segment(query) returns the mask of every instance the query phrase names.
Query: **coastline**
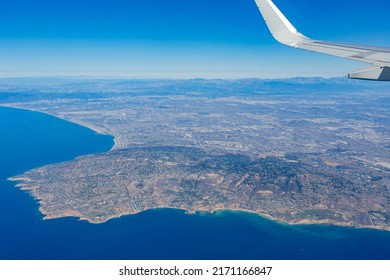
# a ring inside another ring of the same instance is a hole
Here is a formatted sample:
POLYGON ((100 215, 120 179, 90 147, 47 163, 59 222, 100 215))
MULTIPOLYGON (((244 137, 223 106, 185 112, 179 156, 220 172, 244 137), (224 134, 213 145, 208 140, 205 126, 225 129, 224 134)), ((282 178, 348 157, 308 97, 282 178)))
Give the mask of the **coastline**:
MULTIPOLYGON (((93 220, 89 219, 79 212, 70 210, 63 213, 55 214, 51 214, 44 210, 44 200, 36 193, 34 193, 34 186, 29 186, 30 179, 22 176, 21 174, 7 179, 10 181, 15 182, 24 182, 14 185, 23 190, 29 192, 31 196, 39 202, 39 210, 44 216, 45 220, 67 217, 75 217, 93 224, 101 224, 113 219, 119 218, 125 216, 139 214, 139 213, 154 209, 175 209, 184 211, 190 214, 196 214, 203 213, 212 214, 225 211, 234 212, 242 212, 254 214, 267 219, 281 224, 290 225, 326 225, 359 228, 366 228, 378 230, 390 231, 390 227, 380 226, 358 226, 348 223, 336 222, 329 220, 309 220, 311 219, 294 220, 290 221, 286 219, 275 218, 268 214, 245 209, 216 208, 211 210, 200 209, 191 211, 184 208, 172 208, 168 206, 164 206, 147 209, 137 212, 125 212, 110 216, 106 219, 100 221, 98 220, 93 220)), ((106 130, 82 121, 73 120, 60 116, 40 111, 22 107, 14 106, 0 105, 4 107, 19 109, 44 114, 76 124, 87 128, 101 135, 111 135, 114 139, 114 144, 110 151, 115 150, 118 144, 117 139, 112 135, 108 134, 106 130)))
POLYGON ((103 224, 111 220, 116 219, 127 216, 136 215, 145 212, 153 210, 176 210, 183 211, 189 215, 200 215, 204 214, 209 215, 214 215, 225 212, 235 213, 252 214, 283 226, 309 226, 313 225, 333 226, 350 228, 359 229, 367 229, 383 231, 390 232, 390 227, 372 226, 360 226, 354 225, 347 223, 333 223, 329 220, 307 220, 307 219, 295 221, 290 221, 278 219, 273 217, 268 214, 258 212, 250 210, 240 209, 219 208, 209 211, 203 211, 203 210, 191 212, 186 209, 182 208, 160 207, 156 207, 137 212, 127 213, 121 213, 102 221, 97 221, 91 220, 85 217, 81 214, 77 212, 76 215, 68 215, 75 212, 70 211, 63 215, 58 215, 52 216, 48 215, 43 212, 40 212, 45 215, 44 220, 56 219, 59 218, 72 217, 79 218, 80 221, 86 221, 92 224, 103 224))
MULTIPOLYGON (((62 218, 77 218, 81 221, 86 221, 91 224, 103 224, 112 220, 127 216, 136 215, 145 212, 155 210, 176 210, 183 211, 189 215, 217 215, 224 212, 250 214, 254 215, 283 226, 305 226, 316 225, 333 226, 360 229, 369 229, 390 232, 390 227, 380 226, 361 226, 348 223, 342 223, 334 222, 328 219, 322 220, 313 220, 307 219, 288 221, 290 220, 284 219, 276 218, 266 213, 258 212, 251 210, 236 208, 238 209, 224 208, 217 208, 210 210, 200 209, 191 211, 185 208, 176 208, 167 206, 163 206, 142 210, 143 211, 117 213, 116 215, 112 215, 102 220, 93 220, 86 217, 78 211, 73 210, 65 211, 64 213, 52 214, 44 210, 45 203, 42 199, 34 193, 34 187, 26 188, 26 185, 22 183, 14 185, 24 191, 27 191, 35 199, 36 199, 39 205, 39 210, 44 216, 43 220, 48 220, 62 218)), ((23 177, 13 177, 8 180, 15 182, 19 181, 20 182, 23 177)))

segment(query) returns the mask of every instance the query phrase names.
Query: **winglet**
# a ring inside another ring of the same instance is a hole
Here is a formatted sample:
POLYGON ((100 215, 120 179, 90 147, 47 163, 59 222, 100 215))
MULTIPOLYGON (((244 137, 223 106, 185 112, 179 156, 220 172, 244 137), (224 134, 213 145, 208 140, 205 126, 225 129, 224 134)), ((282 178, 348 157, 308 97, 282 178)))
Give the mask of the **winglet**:
POLYGON ((375 67, 362 70, 349 74, 349 78, 382 81, 390 81, 390 48, 383 48, 337 43, 313 40, 299 33, 294 27, 280 11, 271 0, 255 0, 256 3, 267 25, 275 39, 281 43, 289 46, 326 54, 372 64, 375 67))
POLYGON ((258 7, 267 25, 275 39, 281 43, 289 46, 296 47, 300 43, 306 41, 310 39, 298 32, 296 29, 281 12, 275 5, 271 0, 255 0, 258 7))

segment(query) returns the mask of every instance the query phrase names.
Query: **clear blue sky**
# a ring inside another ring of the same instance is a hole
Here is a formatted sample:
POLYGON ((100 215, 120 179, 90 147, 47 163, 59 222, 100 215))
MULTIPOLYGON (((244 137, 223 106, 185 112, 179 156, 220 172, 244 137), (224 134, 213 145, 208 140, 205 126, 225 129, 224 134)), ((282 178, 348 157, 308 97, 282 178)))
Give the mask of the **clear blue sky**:
MULTIPOLYGON (((293 49, 278 44, 269 33, 253 0, 0 0, 0 76, 44 76, 73 75, 172 78, 195 77, 216 77, 229 78, 252 77, 329 76, 346 74, 350 70, 365 66, 364 64, 293 49)), ((319 39, 369 45, 390 46, 390 1, 380 0, 363 1, 359 0, 273 0, 299 30, 307 36, 319 39)))

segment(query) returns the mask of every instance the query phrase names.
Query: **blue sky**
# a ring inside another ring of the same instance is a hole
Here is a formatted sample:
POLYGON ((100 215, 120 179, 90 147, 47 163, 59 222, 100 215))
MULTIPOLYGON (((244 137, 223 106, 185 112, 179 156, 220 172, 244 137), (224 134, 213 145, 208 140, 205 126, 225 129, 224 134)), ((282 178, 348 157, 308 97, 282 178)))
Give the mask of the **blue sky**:
MULTIPOLYGON (((0 77, 21 76, 80 76, 147 78, 216 78, 318 76, 333 76, 342 75, 365 65, 360 63, 289 48, 278 44, 269 33, 253 0, 56 0, 0 0, 0 77)), ((378 0, 364 1, 354 0, 273 0, 301 32, 312 38, 369 45, 390 46, 390 21, 388 16, 390 1, 378 0)))

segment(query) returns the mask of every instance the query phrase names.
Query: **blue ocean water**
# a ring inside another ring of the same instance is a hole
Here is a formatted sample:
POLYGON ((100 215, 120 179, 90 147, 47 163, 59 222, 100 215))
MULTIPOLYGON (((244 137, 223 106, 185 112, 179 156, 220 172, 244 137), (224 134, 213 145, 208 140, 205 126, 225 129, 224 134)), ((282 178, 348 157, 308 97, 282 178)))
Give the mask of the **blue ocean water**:
POLYGON ((122 217, 97 226, 72 218, 67 218, 43 221, 36 201, 27 193, 15 187, 7 178, 46 164, 69 160, 80 155, 107 151, 113 146, 113 139, 108 136, 99 135, 88 129, 41 113, 0 107, 0 259, 198 259, 390 259, 390 232, 329 226, 292 226, 284 225, 247 213, 223 211, 216 214, 203 214, 189 215, 177 210, 152 210, 137 215, 122 217))

